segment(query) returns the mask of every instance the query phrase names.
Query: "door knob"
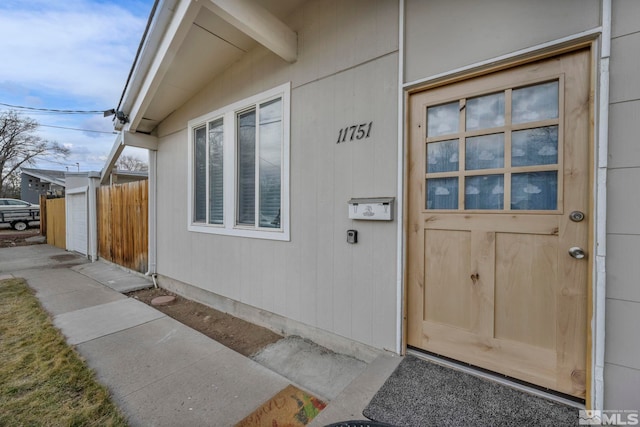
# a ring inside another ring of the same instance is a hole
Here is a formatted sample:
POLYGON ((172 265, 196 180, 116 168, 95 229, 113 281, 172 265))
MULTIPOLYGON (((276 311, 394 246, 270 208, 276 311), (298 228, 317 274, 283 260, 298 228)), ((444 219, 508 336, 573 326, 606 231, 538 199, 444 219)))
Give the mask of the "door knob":
POLYGON ((585 219, 585 215, 583 212, 579 211, 574 211, 569 214, 571 221, 576 222, 580 222, 585 219))
POLYGON ((585 258, 586 255, 583 249, 579 247, 571 247, 568 252, 569 252, 570 255, 576 259, 581 259, 585 258))

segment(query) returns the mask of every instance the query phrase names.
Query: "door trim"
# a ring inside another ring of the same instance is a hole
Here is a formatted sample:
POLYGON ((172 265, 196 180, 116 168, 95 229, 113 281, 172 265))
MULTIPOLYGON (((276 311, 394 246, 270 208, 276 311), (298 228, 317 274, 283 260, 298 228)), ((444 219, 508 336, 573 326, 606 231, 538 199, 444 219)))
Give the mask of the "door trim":
MULTIPOLYGON (((597 250, 596 240, 602 245, 605 241, 598 231, 605 226, 603 214, 606 210, 606 187, 602 188, 601 169, 606 175, 606 155, 601 159, 606 150, 607 137, 601 134, 608 128, 608 115, 602 116, 596 108, 596 91, 598 80, 602 79, 598 65, 603 58, 598 55, 599 39, 603 33, 602 26, 581 33, 507 55, 495 58, 416 81, 403 84, 400 90, 402 102, 401 139, 400 144, 402 155, 399 159, 402 181, 402 220, 400 242, 398 246, 402 261, 397 267, 402 271, 401 354, 406 355, 408 351, 407 339, 408 323, 407 307, 408 301, 408 285, 407 280, 409 259, 407 245, 408 225, 408 164, 409 138, 407 132, 409 120, 409 104, 411 95, 420 92, 508 69, 587 48, 591 56, 590 73, 589 119, 591 124, 588 130, 589 158, 588 171, 589 204, 592 214, 588 219, 588 245, 590 256, 588 262, 586 319, 587 323, 586 350, 586 385, 585 405, 586 409, 602 409, 603 391, 602 366, 594 364, 594 356, 597 360, 604 352, 604 291, 599 291, 595 300, 596 286, 604 287, 604 263, 605 255, 603 250, 597 250), (594 135, 597 127, 599 131, 598 138, 594 135)), ((608 57, 606 60, 606 81, 601 81, 598 92, 599 108, 608 107, 608 57)))

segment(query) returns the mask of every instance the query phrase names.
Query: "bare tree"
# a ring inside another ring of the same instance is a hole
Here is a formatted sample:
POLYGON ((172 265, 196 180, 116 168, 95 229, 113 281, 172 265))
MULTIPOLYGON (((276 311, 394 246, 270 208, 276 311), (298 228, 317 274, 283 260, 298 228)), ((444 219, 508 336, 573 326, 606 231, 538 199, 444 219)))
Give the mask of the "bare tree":
POLYGON ((9 198, 20 199, 21 195, 21 188, 20 184, 21 178, 19 171, 15 171, 5 178, 0 194, 3 197, 9 198))
POLYGON ((64 158, 70 154, 69 149, 58 144, 35 135, 38 125, 36 121, 28 117, 24 117, 12 110, 0 112, 0 192, 6 188, 5 182, 23 166, 34 165, 37 158, 64 158))
POLYGON ((119 170, 123 170, 137 172, 141 172, 148 171, 148 165, 142 160, 137 157, 130 155, 121 155, 118 159, 116 163, 116 168, 119 170))

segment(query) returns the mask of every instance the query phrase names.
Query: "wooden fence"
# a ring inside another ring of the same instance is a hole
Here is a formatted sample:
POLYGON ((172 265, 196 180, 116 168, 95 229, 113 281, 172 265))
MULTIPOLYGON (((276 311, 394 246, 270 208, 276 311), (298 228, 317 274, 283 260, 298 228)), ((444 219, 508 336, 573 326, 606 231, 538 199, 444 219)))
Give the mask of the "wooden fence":
POLYGON ((49 199, 41 195, 40 202, 40 225, 41 235, 46 236, 47 244, 55 246, 66 250, 66 223, 65 198, 49 199))
POLYGON ((127 268, 143 273, 147 271, 148 253, 148 180, 117 185, 100 187, 97 191, 98 248, 100 257, 127 268))

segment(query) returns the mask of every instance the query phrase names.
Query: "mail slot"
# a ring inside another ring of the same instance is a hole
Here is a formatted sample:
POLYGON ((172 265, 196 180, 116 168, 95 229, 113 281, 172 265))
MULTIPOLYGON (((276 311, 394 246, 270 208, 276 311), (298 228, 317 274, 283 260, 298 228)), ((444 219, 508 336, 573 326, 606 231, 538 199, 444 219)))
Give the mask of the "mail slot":
POLYGON ((353 198, 348 201, 349 215, 349 219, 362 220, 393 221, 394 202, 395 198, 391 197, 381 197, 379 198, 353 198))

